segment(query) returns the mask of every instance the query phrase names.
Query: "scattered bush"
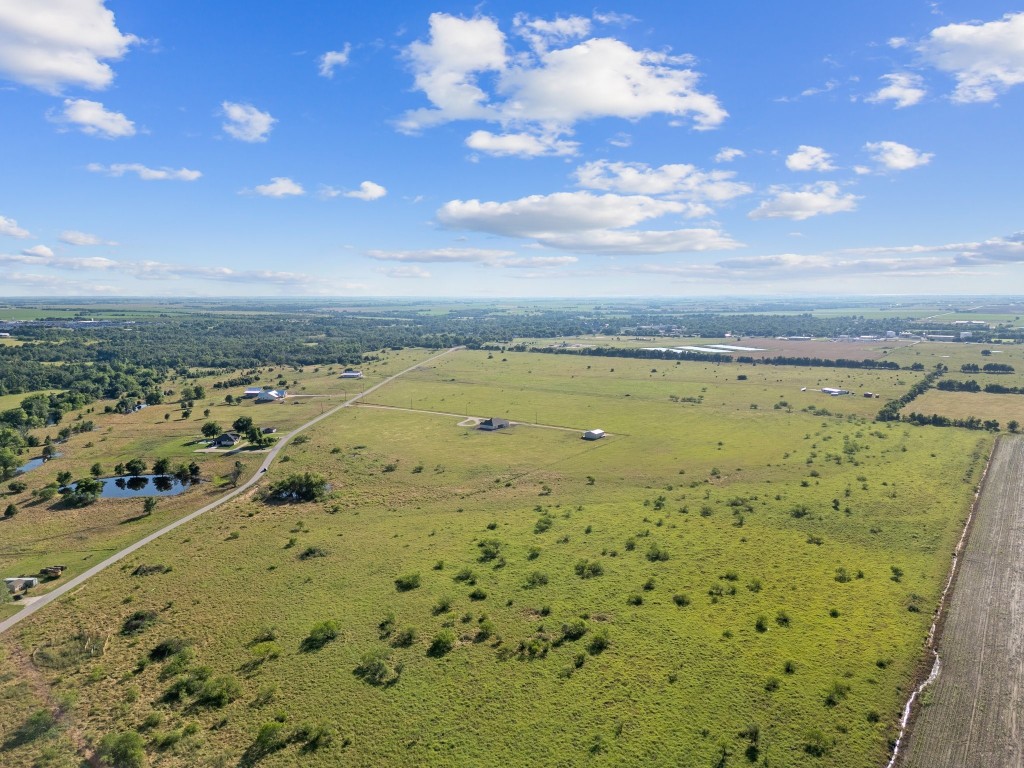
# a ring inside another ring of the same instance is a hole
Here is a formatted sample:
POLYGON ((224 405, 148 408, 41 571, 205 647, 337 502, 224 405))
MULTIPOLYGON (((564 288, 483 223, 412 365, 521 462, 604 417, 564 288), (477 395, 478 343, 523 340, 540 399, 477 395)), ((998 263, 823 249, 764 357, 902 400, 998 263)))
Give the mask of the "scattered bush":
POLYGON ((420 573, 411 573, 399 577, 394 581, 396 588, 399 592, 406 592, 418 588, 421 584, 420 573))
POLYGON ((327 620, 314 625, 309 634, 302 642, 301 646, 301 650, 308 652, 318 650, 322 648, 327 644, 337 638, 339 632, 338 623, 332 620, 327 620))
POLYGON ((466 583, 472 586, 476 584, 476 575, 472 570, 467 567, 462 567, 453 577, 453 581, 466 583))
POLYGON ((588 650, 591 655, 597 655, 601 653, 610 646, 610 637, 607 628, 603 627, 594 632, 588 645, 588 650))
POLYGON ((643 604, 643 597, 637 593, 632 593, 627 599, 627 604, 634 606, 639 606, 643 604))
POLYGON ((302 551, 298 556, 299 559, 304 561, 309 559, 325 557, 329 554, 325 549, 315 546, 311 546, 302 551))
POLYGON ((221 708, 241 695, 241 686, 235 678, 229 675, 223 675, 205 681, 197 693, 196 704, 210 707, 221 708))
POLYGON ((539 571, 534 571, 527 577, 524 588, 530 589, 542 586, 547 585, 549 580, 547 574, 539 571))
POLYGON ((114 768, 142 768, 146 763, 145 745, 142 736, 135 731, 128 731, 117 734, 107 734, 100 742, 96 755, 102 764, 114 768))
POLYGON ((137 611, 133 613, 124 620, 121 631, 122 635, 131 635, 139 633, 151 626, 157 621, 157 612, 150 610, 145 611, 137 611))
POLYGON ((401 663, 395 663, 390 651, 385 648, 378 648, 366 652, 361 658, 353 673, 364 682, 376 686, 390 686, 396 683, 400 676, 402 669, 401 663))
POLYGON ((576 563, 575 568, 575 572, 580 578, 587 579, 603 575, 603 567, 600 562, 583 559, 576 563))
POLYGON ((652 543, 647 552, 646 555, 647 560, 653 562, 663 562, 669 560, 669 554, 666 550, 662 548, 656 543, 652 543))
POLYGON ((436 658, 443 656, 450 652, 456 646, 456 638, 454 632, 448 629, 443 629, 434 636, 428 650, 428 655, 436 658))
POLYGON ((674 604, 678 607, 685 607, 690 605, 691 601, 690 597, 685 594, 675 594, 672 599, 674 604))
POLYGON ((487 599, 487 593, 479 588, 477 588, 470 592, 469 595, 470 600, 477 601, 481 601, 487 599))

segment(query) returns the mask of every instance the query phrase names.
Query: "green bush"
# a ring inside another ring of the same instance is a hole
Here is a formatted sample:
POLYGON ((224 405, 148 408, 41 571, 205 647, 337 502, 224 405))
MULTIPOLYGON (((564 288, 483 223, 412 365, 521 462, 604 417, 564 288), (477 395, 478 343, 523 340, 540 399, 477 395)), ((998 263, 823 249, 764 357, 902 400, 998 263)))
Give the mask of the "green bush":
POLYGON ((603 575, 603 567, 601 563, 597 561, 593 561, 582 559, 575 564, 575 572, 580 578, 587 579, 603 575))
POLYGON ((549 580, 547 574, 539 571, 533 571, 527 578, 524 587, 528 589, 536 588, 542 586, 547 585, 549 580))
POLYGON ((610 644, 610 637, 607 628, 603 627, 594 632, 588 645, 588 650, 591 655, 598 655, 608 648, 610 644))
POLYGON ((328 620, 316 624, 311 630, 309 634, 302 642, 301 647, 302 651, 311 651, 318 650, 322 648, 337 637, 339 629, 336 621, 328 620))
POLYGON ((363 654, 358 665, 354 668, 353 673, 364 682, 376 686, 390 686, 397 682, 402 670, 402 665, 395 662, 390 651, 385 648, 376 648, 363 654))
POLYGON ((685 594, 675 594, 672 599, 674 603, 677 607, 684 607, 690 605, 691 601, 690 597, 685 594))
POLYGON ((400 592, 406 592, 420 587, 421 583, 420 573, 410 573, 396 578, 394 582, 397 590, 400 592))
POLYGON ((434 657, 440 657, 445 655, 451 651, 456 646, 456 636, 450 629, 443 629, 434 636, 428 650, 428 655, 434 657))
POLYGON ((102 764, 111 768, 143 768, 146 764, 146 757, 143 738, 135 731, 129 731, 117 734, 107 734, 101 741, 97 750, 96 755, 102 764))
POLYGON ((121 631, 122 635, 131 635, 139 633, 151 626, 156 622, 158 616, 156 612, 151 610, 141 610, 133 613, 124 620, 121 631))

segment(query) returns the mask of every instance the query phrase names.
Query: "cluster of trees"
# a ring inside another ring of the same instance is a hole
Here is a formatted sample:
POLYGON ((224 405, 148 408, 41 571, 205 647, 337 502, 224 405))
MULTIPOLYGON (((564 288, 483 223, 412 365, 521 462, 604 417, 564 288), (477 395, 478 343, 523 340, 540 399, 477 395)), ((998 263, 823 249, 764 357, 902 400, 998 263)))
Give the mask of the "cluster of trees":
POLYGON ((1024 387, 1015 387, 992 383, 987 384, 983 387, 975 380, 958 381, 956 380, 947 379, 938 383, 936 388, 943 391, 970 392, 982 392, 997 394, 1024 394, 1024 387))
POLYGON ((932 387, 935 381, 943 376, 948 369, 940 363, 922 379, 916 383, 902 396, 886 403, 876 416, 876 421, 900 421, 900 410, 932 387))
MULTIPOLYGON (((245 438, 251 446, 264 447, 274 442, 276 438, 269 434, 264 434, 261 428, 254 424, 253 419, 248 416, 241 416, 232 422, 232 430, 245 438)), ((201 431, 204 436, 211 439, 215 438, 223 432, 220 423, 209 421, 202 425, 201 431)))
POLYGON ((268 491, 267 496, 268 500, 287 502, 305 502, 322 500, 329 491, 328 483, 324 477, 318 474, 306 472, 301 474, 293 474, 272 484, 268 491))
MULTIPOLYGON (((973 416, 962 419, 955 419, 935 414, 929 415, 913 412, 906 416, 904 420, 912 424, 945 427, 958 427, 975 430, 983 430, 995 432, 1000 431, 1000 424, 998 420, 982 420, 973 416)), ((1020 423, 1012 421, 1007 424, 1007 428, 1012 432, 1018 432, 1020 423)))
POLYGON ((969 363, 961 366, 961 372, 968 373, 977 373, 982 372, 987 373, 998 374, 1013 373, 1015 370, 1013 366, 1007 364, 995 363, 987 363, 979 367, 976 363, 969 363))

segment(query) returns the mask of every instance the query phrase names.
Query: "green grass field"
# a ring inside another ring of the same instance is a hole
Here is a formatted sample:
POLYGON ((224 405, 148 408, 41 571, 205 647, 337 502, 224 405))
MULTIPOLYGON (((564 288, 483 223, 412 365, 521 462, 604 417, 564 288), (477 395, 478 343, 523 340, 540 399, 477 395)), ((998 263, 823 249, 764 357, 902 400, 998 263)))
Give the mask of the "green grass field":
POLYGON ((0 664, 0 745, 42 703, 64 702, 75 727, 0 748, 4 765, 30 765, 46 751, 51 765, 74 764, 73 751, 114 731, 139 728, 154 765, 510 765, 711 765, 882 766, 992 437, 983 433, 869 422, 879 404, 915 380, 907 373, 726 365, 460 351, 380 390, 369 399, 377 404, 571 427, 561 431, 522 424, 493 434, 458 425, 461 417, 369 407, 349 408, 310 430, 308 441, 287 449, 265 483, 295 472, 322 472, 332 485, 328 500, 304 504, 265 504, 255 495, 228 504, 161 539, 18 627, 0 664), (219 707, 196 692, 170 704, 168 688, 199 690, 204 675, 229 676, 236 688, 219 707), (824 385, 870 388, 884 399, 832 398, 799 388, 824 385), (121 634, 122 622, 135 611, 153 611, 153 624, 136 635, 121 634), (166 661, 148 661, 156 644, 177 637, 190 647, 166 661), (315 650, 306 639, 315 624, 336 621, 337 637, 315 650), (354 673, 370 652, 378 652, 381 686, 354 673), (320 725, 335 730, 332 745, 312 749, 307 734, 320 725), (612 433, 603 441, 584 442, 577 431, 594 426, 612 433), (99 637, 103 654, 88 658, 78 637, 99 637), (455 647, 431 656, 432 642, 447 629, 455 647), (33 652, 68 665, 58 669, 24 660, 33 652), (163 574, 132 576, 138 565, 169 566, 163 574), (399 592, 395 580, 415 573, 420 586, 399 592))

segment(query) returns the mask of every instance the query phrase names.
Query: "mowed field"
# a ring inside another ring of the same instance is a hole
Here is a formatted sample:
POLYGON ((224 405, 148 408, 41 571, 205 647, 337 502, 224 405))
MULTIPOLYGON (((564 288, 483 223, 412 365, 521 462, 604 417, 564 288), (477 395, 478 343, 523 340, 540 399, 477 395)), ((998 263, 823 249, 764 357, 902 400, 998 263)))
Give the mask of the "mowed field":
POLYGON ((939 677, 924 694, 924 706, 914 726, 903 765, 910 768, 1018 768, 1024 765, 1024 724, 1019 720, 1024 701, 1024 646, 1020 599, 1024 586, 1024 571, 1021 567, 1024 544, 1024 527, 1020 518, 1024 505, 1024 438, 1010 437, 1001 439, 994 454, 953 593, 939 648, 942 665, 939 677))
POLYGON ((996 394, 981 392, 948 392, 932 389, 916 399, 902 410, 903 415, 914 412, 930 415, 935 414, 956 419, 960 419, 974 416, 982 420, 998 420, 1003 430, 1009 421, 1015 420, 1019 423, 1024 423, 1024 395, 996 394))
POLYGON ((883 765, 973 492, 992 442, 989 434, 869 422, 879 401, 824 396, 799 387, 846 384, 890 395, 904 391, 897 373, 778 368, 464 351, 407 376, 370 397, 377 404, 610 431, 609 438, 587 443, 576 432, 520 425, 492 434, 457 425, 461 417, 354 406, 319 424, 267 474, 266 484, 295 472, 322 472, 332 485, 328 500, 303 504, 266 504, 254 496, 229 503, 155 543, 16 628, 0 666, 0 763, 75 765, 73 754, 109 733, 138 729, 154 765, 492 765, 716 765, 853 766, 883 765), (25 723, 34 708, 61 706, 65 725, 33 732, 25 723), (369 653, 384 661, 384 685, 357 674, 369 653), (337 636, 321 645, 308 641, 315 624, 336 621, 337 636), (152 621, 138 633, 124 633, 124 622, 136 611, 152 611, 152 621), (204 680, 231 680, 224 700, 204 699, 204 680), (334 729, 333 744, 312 749, 307 735, 319 727, 334 729), (844 411, 843 417, 803 411, 809 405, 844 411), (447 629, 454 647, 430 650, 447 629), (150 575, 132 575, 139 565, 163 566, 150 575))
MULTIPOLYGON (((54 438, 61 426, 75 425, 79 417, 95 422, 93 431, 74 435, 56 447, 61 455, 16 478, 27 486, 23 492, 2 495, 3 506, 14 504, 20 512, 12 519, 0 521, 0 576, 35 574, 44 566, 58 564, 69 566, 64 579, 77 575, 114 552, 215 499, 229 489, 228 478, 237 460, 243 464, 242 480, 249 478, 263 459, 262 451, 252 452, 244 443, 235 451, 199 452, 207 446, 200 429, 209 420, 228 430, 238 417, 250 416, 258 426, 274 427, 282 435, 375 383, 429 355, 424 349, 386 353, 381 359, 364 367, 364 380, 339 380, 340 366, 262 369, 260 384, 274 385, 282 378, 296 395, 281 403, 257 404, 250 398, 229 406, 223 399, 228 392, 237 397, 244 388, 214 389, 213 384, 235 373, 165 383, 173 391, 185 384, 203 384, 207 397, 195 403, 191 417, 186 420, 174 395, 169 403, 151 406, 130 414, 103 413, 102 400, 79 412, 66 414, 60 425, 32 431, 42 441, 47 434, 54 438), (169 458, 172 468, 195 461, 200 466, 204 482, 179 495, 160 498, 152 514, 143 515, 143 499, 103 499, 83 509, 65 509, 58 496, 46 502, 32 496, 33 491, 55 482, 58 472, 68 471, 75 479, 88 476, 93 465, 99 463, 104 476, 112 475, 115 464, 142 457, 150 467, 157 458, 169 458)), ((0 403, 12 408, 29 394, 0 397, 0 403)), ((17 612, 17 603, 0 603, 0 618, 17 612)), ((24 460, 39 457, 41 449, 26 449, 24 460)), ((43 583, 34 591, 41 594, 60 582, 43 583)))

